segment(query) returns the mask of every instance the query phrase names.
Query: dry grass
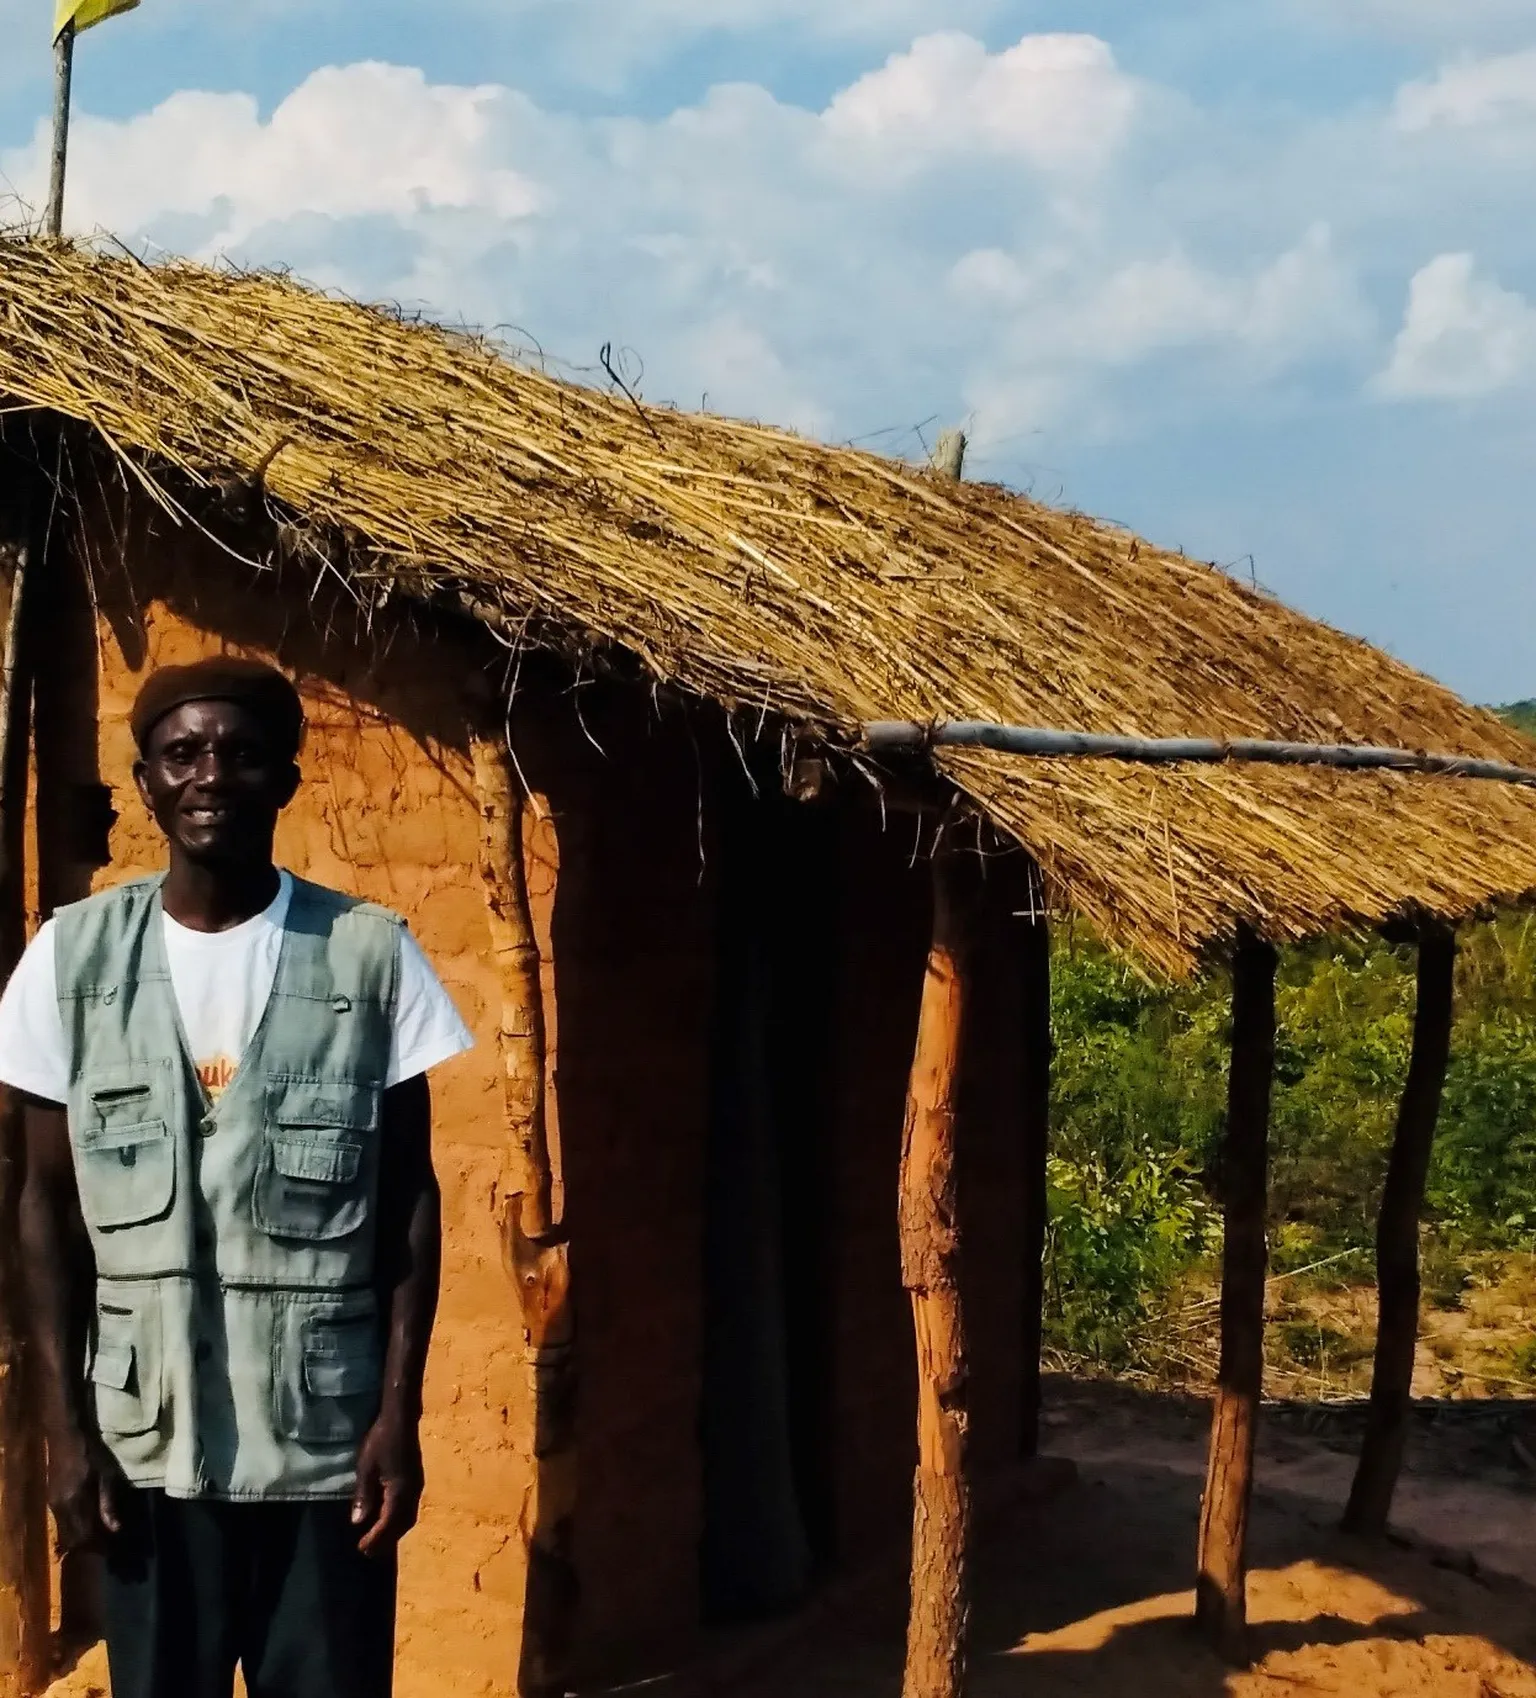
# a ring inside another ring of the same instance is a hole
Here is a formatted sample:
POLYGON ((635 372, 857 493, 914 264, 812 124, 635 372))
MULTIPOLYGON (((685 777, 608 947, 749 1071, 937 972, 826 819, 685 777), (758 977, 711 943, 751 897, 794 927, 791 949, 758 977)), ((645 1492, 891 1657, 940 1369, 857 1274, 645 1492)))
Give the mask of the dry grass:
MULTIPOLYGON (((1221 573, 1094 522, 985 486, 948 487, 902 464, 746 424, 647 408, 526 369, 483 342, 312 293, 282 279, 100 257, 80 248, 0 243, 0 396, 89 424, 159 500, 251 468, 282 442, 267 479, 270 496, 335 559, 364 599, 392 592, 474 605, 514 641, 627 651, 656 678, 756 716, 777 716, 850 746, 868 719, 957 717, 1145 735, 1210 734, 1389 743, 1532 763, 1530 742, 1382 653, 1300 616, 1221 573)), ((1448 778, 1243 768, 1163 770, 952 751, 937 757, 946 774, 1041 860, 1057 899, 1174 974, 1187 971, 1242 918, 1279 941, 1423 908, 1451 918, 1536 892, 1536 794, 1448 778)))

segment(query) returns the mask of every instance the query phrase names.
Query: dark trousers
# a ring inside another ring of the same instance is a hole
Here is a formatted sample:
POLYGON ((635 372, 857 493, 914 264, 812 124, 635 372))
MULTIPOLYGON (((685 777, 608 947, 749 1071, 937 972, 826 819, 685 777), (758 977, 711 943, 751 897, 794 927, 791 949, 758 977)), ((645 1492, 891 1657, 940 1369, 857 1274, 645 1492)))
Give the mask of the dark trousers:
POLYGON ((245 1504, 171 1499, 158 1490, 131 1493, 125 1530, 109 1543, 104 1565, 103 1608, 113 1698, 231 1698, 236 1664, 242 1668, 249 1698, 389 1698, 392 1684, 396 1571, 394 1561, 361 1557, 347 1502, 245 1504))

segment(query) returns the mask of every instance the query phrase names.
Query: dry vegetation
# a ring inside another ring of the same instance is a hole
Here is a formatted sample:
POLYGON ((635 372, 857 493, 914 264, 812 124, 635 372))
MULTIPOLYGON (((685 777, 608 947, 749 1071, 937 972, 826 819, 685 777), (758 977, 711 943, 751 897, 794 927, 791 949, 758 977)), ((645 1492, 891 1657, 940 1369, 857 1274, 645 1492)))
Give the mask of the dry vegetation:
MULTIPOLYGON (((1435 1289, 1436 1258, 1432 1250, 1413 1385, 1418 1399, 1536 1399, 1536 1255, 1525 1253, 1471 1253, 1454 1261, 1454 1289, 1435 1289)), ((1268 1287, 1265 1391, 1272 1398, 1319 1403, 1359 1400, 1369 1393, 1376 1324, 1376 1298, 1367 1256, 1344 1257, 1334 1270, 1307 1271, 1274 1277, 1268 1287)), ((1124 1373, 1131 1382, 1199 1390, 1214 1384, 1219 1353, 1218 1295, 1206 1269, 1189 1276, 1157 1316, 1141 1366, 1124 1373)), ((1058 1352, 1056 1363, 1092 1373, 1092 1366, 1069 1352, 1058 1352)))
MULTIPOLYGON (((1536 1255, 1477 1253, 1456 1264, 1453 1289, 1434 1287, 1435 1261, 1431 1259, 1431 1282, 1423 1313, 1413 1390, 1421 1398, 1536 1397, 1536 1255)), ((1336 1282, 1298 1281, 1277 1287, 1271 1310, 1271 1384, 1277 1396, 1321 1399, 1363 1396, 1369 1389, 1375 1322, 1374 1286, 1340 1279, 1336 1282)))
MULTIPOLYGON (((242 543, 257 556, 286 550, 343 576, 366 607, 396 593, 476 611, 514 645, 541 643, 727 703, 747 736, 783 722, 853 751, 867 720, 954 717, 1153 736, 1199 734, 1381 743, 1530 762, 1531 743, 1380 652, 1299 615, 1214 568, 990 486, 947 486, 890 460, 559 381, 485 342, 310 292, 285 279, 101 256, 79 247, 0 242, 0 396, 13 416, 37 408, 82 423, 113 451, 115 475, 144 484, 182 521, 223 525, 228 483, 264 465, 274 530, 256 525, 242 543)), ((1229 767, 1157 771, 946 750, 936 762, 994 821, 1036 853, 1054 895, 1173 975, 1187 973, 1244 918, 1279 940, 1424 908, 1451 917, 1536 890, 1536 793, 1456 779, 1229 767)), ((79 476, 95 463, 82 438, 65 458, 79 476)))

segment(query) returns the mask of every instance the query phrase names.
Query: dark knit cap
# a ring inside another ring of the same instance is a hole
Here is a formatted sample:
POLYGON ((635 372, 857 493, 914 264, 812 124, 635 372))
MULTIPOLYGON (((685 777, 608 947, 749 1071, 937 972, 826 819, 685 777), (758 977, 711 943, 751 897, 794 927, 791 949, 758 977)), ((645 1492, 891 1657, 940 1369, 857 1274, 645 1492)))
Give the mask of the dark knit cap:
POLYGON ((130 713, 130 724, 138 749, 143 752, 153 728, 173 710, 195 701, 222 700, 238 702, 257 715, 267 727, 275 748, 285 755, 297 755, 302 739, 305 719, 300 698, 292 683, 278 670, 262 662, 221 655, 189 665, 161 668, 149 677, 139 691, 130 713))

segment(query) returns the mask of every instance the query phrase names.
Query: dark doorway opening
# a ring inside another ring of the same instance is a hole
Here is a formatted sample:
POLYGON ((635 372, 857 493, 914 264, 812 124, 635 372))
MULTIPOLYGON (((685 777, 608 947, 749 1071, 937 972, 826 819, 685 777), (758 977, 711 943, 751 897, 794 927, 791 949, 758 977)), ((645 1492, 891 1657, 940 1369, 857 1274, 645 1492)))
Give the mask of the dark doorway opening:
POLYGON ((718 955, 710 1127, 705 1176, 703 1377, 701 1415, 704 1503, 701 1582, 706 1621, 744 1622, 792 1610, 833 1559, 831 1363, 833 1327, 830 1249, 833 1240, 830 1088, 836 984, 838 825, 835 810, 781 799, 775 782, 756 799, 743 788, 721 809, 718 955))

